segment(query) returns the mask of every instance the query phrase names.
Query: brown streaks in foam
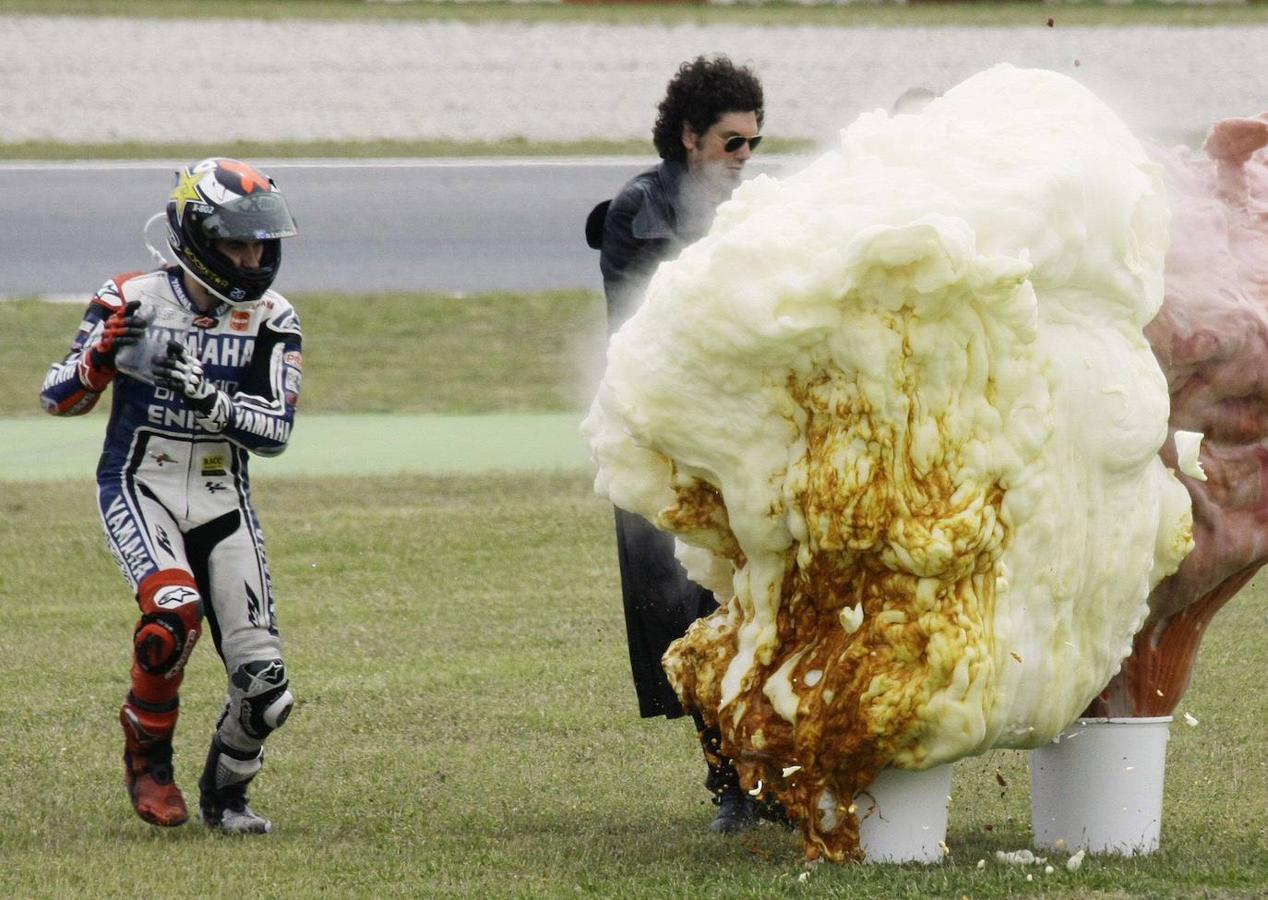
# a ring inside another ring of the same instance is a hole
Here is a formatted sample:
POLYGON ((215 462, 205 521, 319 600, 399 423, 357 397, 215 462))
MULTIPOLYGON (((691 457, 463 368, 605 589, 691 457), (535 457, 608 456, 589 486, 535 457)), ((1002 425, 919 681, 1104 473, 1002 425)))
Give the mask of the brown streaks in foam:
POLYGON ((738 569, 744 566, 745 556, 730 526, 728 513, 720 490, 713 484, 694 478, 682 486, 678 468, 671 458, 671 482, 674 486, 676 505, 659 512, 655 523, 658 528, 677 534, 693 534, 704 540, 714 552, 728 560, 738 569))
MULTIPOLYGON (((744 609, 738 600, 696 626, 667 653, 666 666, 686 703, 720 719, 725 751, 736 759, 745 788, 772 792, 801 825, 806 856, 843 862, 863 858, 851 799, 902 753, 910 765, 920 765, 919 740, 930 697, 950 684, 956 665, 969 657, 976 677, 990 677, 989 630, 994 610, 995 571, 1006 537, 998 514, 1004 492, 995 484, 978 491, 959 491, 946 464, 919 471, 908 456, 903 427, 878 421, 860 391, 839 372, 802 384, 789 381, 790 394, 805 412, 804 480, 793 488, 789 500, 807 520, 808 541, 787 551, 775 618, 777 636, 769 653, 758 653, 737 697, 719 711, 721 678, 736 653, 744 609), (784 666, 797 703, 794 723, 781 716, 763 688, 784 666), (855 630, 849 630, 841 613, 861 606, 863 616, 855 630), (858 458, 859 441, 867 445, 866 464, 846 470, 842 461, 858 458), (958 553, 931 552, 933 543, 948 542, 958 553)), ((715 490, 680 492, 679 503, 697 509, 700 522, 716 522, 723 499, 715 490)), ((946 463, 956 452, 948 446, 946 463)))

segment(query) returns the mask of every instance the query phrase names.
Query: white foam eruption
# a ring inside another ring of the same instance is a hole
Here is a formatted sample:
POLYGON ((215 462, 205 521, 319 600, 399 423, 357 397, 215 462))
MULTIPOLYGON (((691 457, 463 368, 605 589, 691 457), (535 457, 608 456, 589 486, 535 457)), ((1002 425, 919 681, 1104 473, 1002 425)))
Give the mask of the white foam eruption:
POLYGON ((916 115, 864 114, 842 133, 840 147, 786 180, 757 177, 721 207, 711 233, 656 272, 641 308, 611 340, 605 376, 583 428, 598 465, 597 490, 680 536, 692 575, 718 592, 724 607, 670 649, 666 669, 687 704, 716 720, 748 786, 760 778, 801 819, 809 856, 858 856, 854 818, 822 803, 850 798, 886 765, 919 769, 998 746, 1033 746, 1057 734, 1115 674, 1145 616, 1149 589, 1177 567, 1192 545, 1188 494, 1156 455, 1167 434, 1168 388, 1142 331, 1160 306, 1168 214, 1160 171, 1112 111, 1073 80, 1050 72, 999 66, 968 79, 916 115))

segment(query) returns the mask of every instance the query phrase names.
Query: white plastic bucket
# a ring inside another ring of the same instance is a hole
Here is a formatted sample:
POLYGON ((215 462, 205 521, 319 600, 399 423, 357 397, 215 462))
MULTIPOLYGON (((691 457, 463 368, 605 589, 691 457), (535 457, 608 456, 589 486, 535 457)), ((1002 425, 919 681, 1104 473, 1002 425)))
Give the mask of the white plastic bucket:
POLYGON ((1158 717, 1077 719, 1053 743, 1030 752, 1032 819, 1035 843, 1038 848, 1129 855, 1152 852, 1159 847, 1166 749, 1171 716, 1158 717))
POLYGON ((952 767, 949 763, 922 771, 885 769, 870 787, 855 797, 856 813, 860 822, 860 839, 866 862, 937 862, 945 857, 944 851, 952 767))

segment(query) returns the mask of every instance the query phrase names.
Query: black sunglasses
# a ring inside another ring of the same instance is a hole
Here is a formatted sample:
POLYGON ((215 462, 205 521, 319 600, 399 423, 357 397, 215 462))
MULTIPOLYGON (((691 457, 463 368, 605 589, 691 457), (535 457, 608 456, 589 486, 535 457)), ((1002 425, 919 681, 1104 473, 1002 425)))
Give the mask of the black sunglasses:
POLYGON ((731 154, 736 152, 747 143, 751 150, 756 150, 762 139, 761 134, 751 137, 747 137, 737 134, 727 139, 724 144, 724 149, 726 153, 731 154))

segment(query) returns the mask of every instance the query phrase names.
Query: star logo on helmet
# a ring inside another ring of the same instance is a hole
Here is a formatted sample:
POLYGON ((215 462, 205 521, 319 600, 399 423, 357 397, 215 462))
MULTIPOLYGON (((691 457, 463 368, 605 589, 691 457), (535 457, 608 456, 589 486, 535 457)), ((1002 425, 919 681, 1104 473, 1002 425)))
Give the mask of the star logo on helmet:
POLYGON ((182 223, 187 202, 205 202, 197 186, 202 175, 196 175, 187 169, 182 169, 178 176, 178 182, 169 199, 175 202, 177 221, 182 223))

